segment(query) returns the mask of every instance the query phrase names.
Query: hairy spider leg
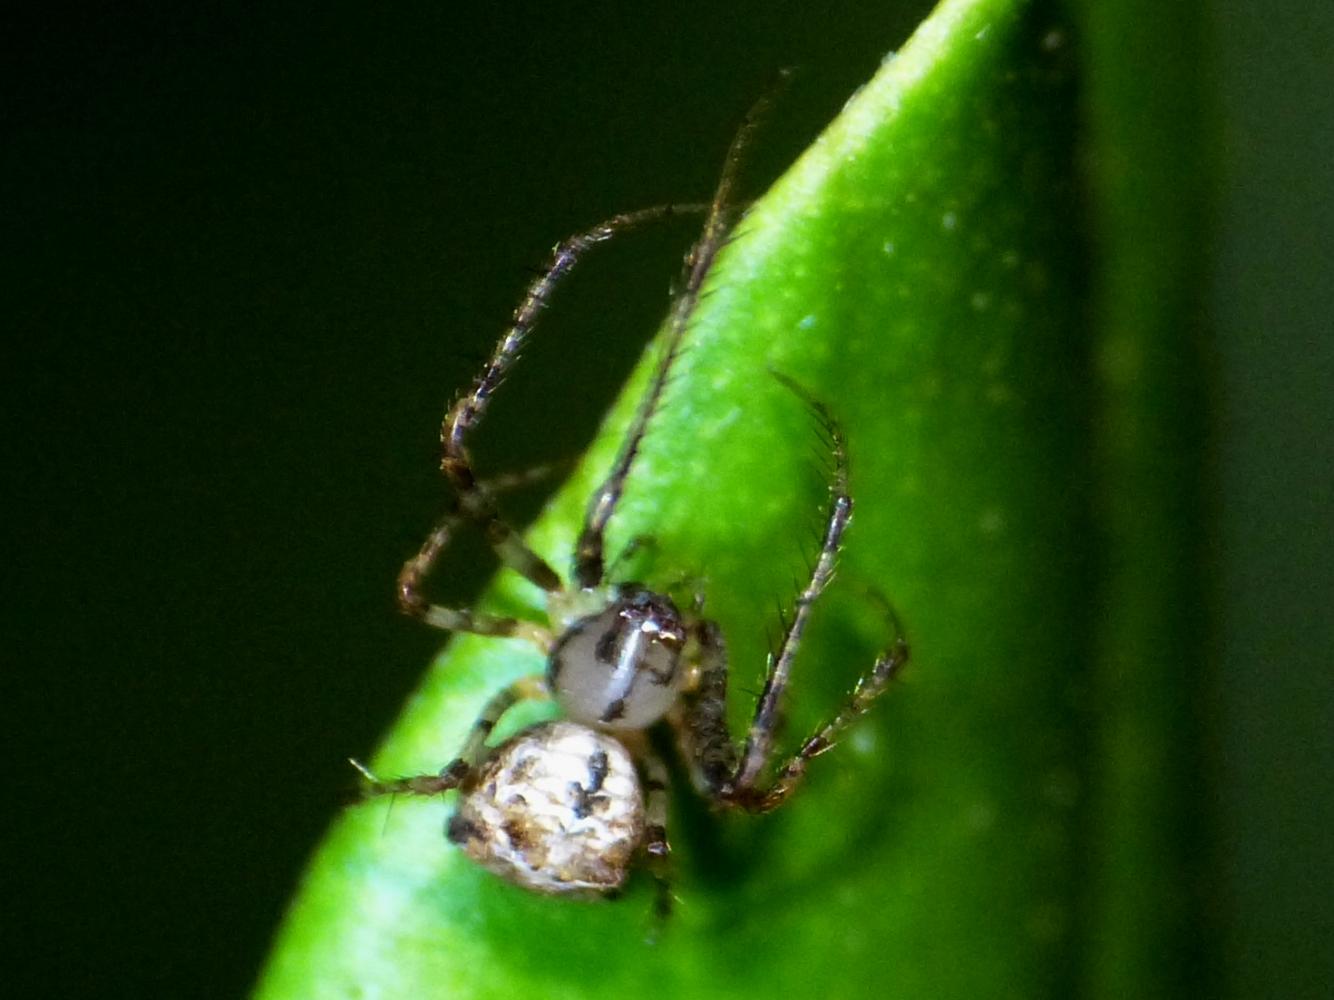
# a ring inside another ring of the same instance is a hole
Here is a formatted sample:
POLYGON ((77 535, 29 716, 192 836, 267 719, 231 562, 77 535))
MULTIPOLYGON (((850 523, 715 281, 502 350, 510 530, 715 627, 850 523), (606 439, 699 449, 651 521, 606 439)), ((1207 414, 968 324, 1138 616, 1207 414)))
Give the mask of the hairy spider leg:
POLYGON ((870 670, 859 678, 847 700, 838 712, 803 743, 799 749, 777 772, 775 777, 764 790, 755 796, 752 811, 767 812, 777 808, 798 786, 805 773, 809 761, 831 749, 845 730, 869 709, 872 703, 889 687, 909 658, 909 649, 895 618, 895 636, 890 646, 875 662, 870 670))
POLYGON ((495 635, 513 635, 510 620, 490 618, 431 604, 423 594, 424 583, 460 520, 475 522, 503 562, 549 593, 563 587, 557 573, 524 543, 499 513, 492 486, 475 478, 465 438, 483 416, 491 397, 512 367, 556 287, 589 249, 615 236, 656 220, 707 210, 702 204, 662 205, 613 216, 593 228, 562 241, 553 250, 545 269, 528 289, 497 347, 467 392, 460 396, 448 411, 441 426, 441 469, 456 493, 456 503, 427 538, 419 552, 405 563, 398 579, 398 600, 402 611, 437 627, 495 635))
POLYGON ((436 774, 424 774, 383 781, 354 758, 350 763, 367 780, 362 793, 364 798, 402 794, 430 796, 440 794, 464 784, 482 762, 486 754, 486 741, 503 715, 519 701, 549 698, 543 675, 538 674, 521 678, 500 691, 488 701, 471 728, 459 755, 436 774))
POLYGON ((715 623, 701 620, 693 629, 699 668, 697 687, 685 696, 680 728, 683 751, 702 790, 721 805, 766 813, 781 804, 799 783, 810 760, 830 749, 845 729, 861 716, 889 685, 908 659, 909 650, 896 616, 889 612, 896 633, 891 646, 858 681, 845 705, 801 744, 796 753, 776 770, 774 779, 765 782, 773 754, 773 743, 781 718, 782 700, 811 609, 834 576, 841 540, 852 515, 846 444, 842 429, 823 404, 796 383, 775 371, 774 376, 805 401, 819 419, 828 437, 833 459, 829 504, 820 552, 809 579, 796 600, 794 610, 770 667, 743 746, 739 752, 731 737, 726 718, 727 658, 722 635, 715 623))
POLYGON ((819 554, 807 583, 796 599, 791 617, 769 669, 741 755, 740 764, 733 781, 734 790, 743 795, 755 787, 769 759, 781 709, 781 700, 788 682, 793 662, 814 604, 833 578, 842 538, 853 512, 853 502, 850 494, 846 443, 840 427, 823 404, 785 377, 774 373, 784 385, 803 398, 819 419, 830 440, 833 465, 827 521, 819 554))
POLYGON ((733 211, 732 194, 739 168, 755 132, 769 108, 773 97, 771 92, 751 107, 729 146, 720 179, 709 207, 703 233, 686 256, 683 286, 673 304, 661 353, 648 388, 637 409, 634 419, 611 469, 590 502, 576 547, 573 576, 577 585, 585 589, 596 587, 604 581, 605 530, 623 494, 625 484, 651 420, 660 404, 672 369, 680 353, 685 333, 698 301, 703 282, 731 228, 733 211))

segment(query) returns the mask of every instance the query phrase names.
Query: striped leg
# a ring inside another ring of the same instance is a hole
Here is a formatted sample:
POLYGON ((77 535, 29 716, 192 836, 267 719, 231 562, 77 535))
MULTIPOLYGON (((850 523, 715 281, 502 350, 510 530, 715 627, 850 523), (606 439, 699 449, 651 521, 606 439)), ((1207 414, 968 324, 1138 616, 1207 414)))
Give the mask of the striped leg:
POLYGON ((816 414, 828 436, 834 462, 826 526, 819 554, 807 584, 797 598, 792 616, 769 670, 741 755, 741 760, 729 793, 747 808, 769 762, 780 717, 782 699, 790 676, 791 668, 813 605, 832 579, 843 534, 852 516, 853 504, 849 489, 846 444, 840 427, 822 404, 803 389, 785 377, 774 373, 786 386, 803 398, 816 414))
POLYGON ((891 605, 883 602, 895 634, 889 647, 859 679, 847 701, 837 713, 803 742, 796 754, 774 772, 773 780, 765 781, 762 776, 769 771, 772 745, 779 716, 781 696, 810 608, 832 578, 842 535, 852 515, 852 501, 849 491, 845 441, 840 428, 825 407, 800 386, 778 373, 773 374, 808 403, 820 420, 831 444, 834 464, 828 520, 821 551, 809 583, 798 598, 794 614, 769 675, 750 730, 734 782, 723 797, 751 812, 767 812, 779 806, 801 782, 810 761, 831 749, 844 731, 887 689, 909 659, 909 648, 901 625, 891 605))
MULTIPOLYGON (((466 445, 467 436, 483 416, 491 398, 515 362, 555 289, 588 250, 616 235, 655 220, 705 210, 703 205, 666 205, 617 215, 589 230, 560 242, 554 249, 545 269, 529 288, 492 355, 468 391, 457 400, 445 416, 441 430, 441 468, 458 496, 458 513, 480 526, 488 542, 505 563, 548 592, 562 588, 560 578, 542 558, 528 548, 499 514, 492 491, 476 479, 466 445)), ((419 562, 411 582, 418 584, 438 552, 419 562)))
MULTIPOLYGON (((450 608, 430 602, 422 592, 425 578, 451 539, 463 517, 457 504, 437 524, 427 537, 418 553, 405 563, 398 577, 397 596, 400 610, 434 627, 449 631, 462 631, 495 636, 516 636, 529 639, 545 652, 550 647, 550 637, 545 631, 527 622, 463 609, 450 608)), ((520 488, 547 477, 565 463, 548 463, 517 473, 490 480, 478 487, 491 492, 520 488)))
POLYGON ((728 149, 702 233, 686 257, 683 285, 672 306, 663 347, 648 387, 612 467, 586 510, 584 525, 576 545, 574 575, 577 586, 591 589, 604 581, 605 535, 607 526, 618 505, 632 467, 650 423, 661 402, 708 272, 726 241, 738 209, 733 199, 733 190, 746 149, 770 103, 770 94, 756 103, 747 114, 728 149))
POLYGON ((495 636, 512 636, 520 629, 521 623, 516 619, 489 615, 464 609, 448 608, 428 601, 421 590, 424 579, 440 554, 448 544, 461 519, 460 513, 455 509, 439 521, 416 555, 405 563, 398 577, 397 596, 401 610, 435 627, 449 631, 462 631, 495 636))
POLYGON ((909 646, 900 632, 895 621, 896 635, 891 647, 876 660, 872 668, 858 680, 844 706, 827 722, 805 741, 788 762, 781 768, 767 788, 754 790, 749 797, 747 808, 755 812, 767 812, 779 806, 799 784, 805 773, 809 761, 831 749, 845 730, 868 710, 873 702, 889 687, 909 658, 909 646))
POLYGON ((810 761, 832 747, 840 735, 886 690, 908 659, 909 650, 893 608, 887 609, 896 634, 890 647, 859 680, 845 705, 801 745, 797 753, 775 770, 772 761, 775 736, 781 719, 782 701, 811 608, 833 578, 842 537, 852 516, 845 441, 841 429, 825 407, 805 390, 777 372, 775 376, 808 404, 820 421, 832 453, 833 470, 826 524, 820 552, 808 581, 796 601, 792 618, 774 655, 743 747, 738 751, 731 738, 726 721, 727 665, 721 634, 714 623, 702 620, 695 626, 694 639, 698 650, 699 678, 694 690, 684 694, 685 710, 679 727, 684 754, 702 791, 720 804, 755 812, 767 812, 782 803, 799 784, 810 761))
POLYGON ((737 749, 728 727, 726 715, 728 671, 727 655, 721 631, 715 622, 702 620, 694 625, 692 640, 697 650, 698 681, 694 689, 683 693, 684 712, 678 730, 682 756, 688 763, 694 783, 702 794, 720 801, 736 772, 738 759, 737 749))
POLYGON ((489 700, 471 729, 459 756, 435 774, 426 774, 389 780, 381 780, 363 764, 355 760, 349 761, 366 781, 363 790, 363 798, 373 798, 388 794, 435 795, 459 787, 484 760, 487 739, 504 713, 521 700, 545 698, 549 696, 542 675, 532 675, 514 682, 489 700))
POLYGON ((663 761, 655 752, 649 751, 643 757, 646 824, 643 849, 648 858, 649 869, 657 886, 655 910, 658 917, 664 919, 670 915, 672 906, 669 857, 671 852, 666 831, 669 790, 669 773, 663 761))

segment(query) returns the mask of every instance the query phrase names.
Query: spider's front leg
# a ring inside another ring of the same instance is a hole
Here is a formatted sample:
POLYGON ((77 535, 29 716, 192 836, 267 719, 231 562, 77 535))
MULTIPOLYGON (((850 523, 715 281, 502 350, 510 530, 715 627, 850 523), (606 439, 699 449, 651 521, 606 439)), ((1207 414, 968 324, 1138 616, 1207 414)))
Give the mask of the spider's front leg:
POLYGON ((424 583, 460 523, 469 521, 476 525, 503 563, 549 593, 563 589, 557 573, 521 539, 515 530, 501 517, 492 487, 477 478, 467 446, 468 435, 483 418, 491 398, 513 366, 555 289, 590 249, 616 235, 664 218, 702 211, 705 205, 663 205, 618 215, 557 245, 540 276, 531 284, 510 325, 470 388, 449 408, 441 427, 441 470, 453 488, 456 498, 453 508, 435 527, 417 554, 406 562, 398 578, 398 601, 404 612, 442 629, 500 636, 522 635, 530 639, 520 621, 436 605, 424 595, 424 583))
POLYGON ((605 531, 620 501, 632 467, 652 419, 662 401, 705 281, 733 223, 732 193, 746 149, 770 103, 767 95, 751 107, 728 148, 720 178, 708 210, 703 232, 686 257, 683 285, 673 304, 661 353, 647 388, 612 467, 590 501, 576 546, 573 577, 579 588, 593 588, 605 580, 605 531))

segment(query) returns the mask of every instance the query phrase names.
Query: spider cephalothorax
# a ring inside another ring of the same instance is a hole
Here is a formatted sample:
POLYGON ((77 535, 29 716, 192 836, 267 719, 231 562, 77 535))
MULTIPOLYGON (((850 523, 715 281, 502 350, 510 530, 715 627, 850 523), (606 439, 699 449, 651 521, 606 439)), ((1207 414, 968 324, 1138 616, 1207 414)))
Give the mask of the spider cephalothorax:
POLYGON ((488 702, 456 759, 438 772, 382 782, 363 767, 368 794, 460 792, 459 807, 447 826, 448 837, 478 863, 527 888, 549 893, 604 894, 618 890, 636 861, 644 859, 665 887, 667 769, 646 736, 650 726, 668 727, 698 790, 717 806, 763 813, 781 804, 798 784, 811 760, 824 752, 888 685, 907 659, 908 649, 896 622, 893 643, 861 678, 844 705, 787 759, 775 759, 774 741, 791 666, 812 605, 829 583, 852 510, 843 430, 822 403, 792 380, 774 376, 807 404, 824 426, 833 456, 821 549, 770 664, 745 740, 735 741, 726 721, 728 663, 722 630, 704 615, 702 598, 683 610, 668 596, 643 585, 606 580, 604 535, 677 356, 704 277, 730 228, 730 194, 736 165, 754 124, 753 111, 733 143, 711 204, 662 207, 618 216, 557 246, 547 269, 530 289, 497 349, 469 390, 451 407, 442 427, 442 469, 456 493, 456 503, 401 572, 398 591, 403 610, 442 629, 530 639, 547 658, 546 672, 510 684, 488 702), (704 232, 687 257, 685 280, 673 306, 664 350, 611 471, 590 500, 568 587, 546 561, 527 547, 499 515, 492 491, 476 480, 465 441, 522 348, 553 288, 586 248, 652 219, 687 211, 706 211, 704 232), (546 624, 433 605, 423 594, 423 583, 458 525, 467 520, 479 526, 504 563, 548 593, 546 624), (494 748, 485 742, 503 714, 519 700, 553 697, 565 719, 528 727, 494 748))
POLYGON ((682 681, 682 654, 687 635, 681 616, 670 598, 633 584, 619 586, 603 609, 572 622, 554 643, 548 660, 547 684, 563 711, 572 721, 614 730, 639 730, 658 722, 677 701, 682 681))

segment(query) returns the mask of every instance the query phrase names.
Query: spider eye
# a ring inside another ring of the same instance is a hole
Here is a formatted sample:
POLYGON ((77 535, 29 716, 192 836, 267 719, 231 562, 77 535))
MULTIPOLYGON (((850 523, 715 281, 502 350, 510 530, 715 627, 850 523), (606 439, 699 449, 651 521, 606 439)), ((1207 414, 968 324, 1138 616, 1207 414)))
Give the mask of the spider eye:
POLYGON ((678 611, 668 598, 645 591, 636 591, 618 598, 601 611, 573 623, 556 644, 548 664, 548 679, 556 698, 570 718, 581 723, 613 729, 642 729, 654 723, 669 710, 678 696, 679 662, 685 635, 678 611))

